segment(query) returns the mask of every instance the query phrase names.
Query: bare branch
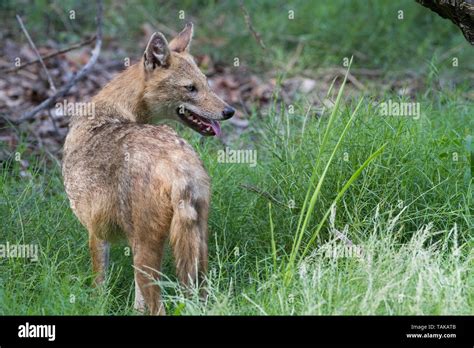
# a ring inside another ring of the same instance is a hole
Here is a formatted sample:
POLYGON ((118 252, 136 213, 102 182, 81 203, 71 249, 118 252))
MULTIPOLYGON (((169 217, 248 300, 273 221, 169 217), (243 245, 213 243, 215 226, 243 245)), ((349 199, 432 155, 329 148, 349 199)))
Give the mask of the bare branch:
POLYGON ((241 0, 240 5, 241 9, 244 15, 245 20, 248 28, 254 37, 257 42, 263 50, 266 50, 266 47, 264 43, 261 38, 260 34, 255 30, 251 22, 250 16, 242 1, 241 0))
POLYGON ((53 91, 56 92, 56 88, 49 72, 37 49, 28 32, 25 27, 21 18, 19 15, 16 15, 16 18, 29 43, 32 48, 37 56, 45 72, 50 86, 53 91))
POLYGON ((13 123, 19 124, 23 122, 31 119, 39 112, 50 106, 55 103, 57 99, 65 96, 69 91, 82 77, 86 76, 91 68, 97 60, 100 53, 102 42, 102 17, 103 13, 102 2, 103 1, 99 0, 97 2, 98 7, 97 14, 97 26, 96 43, 94 48, 90 59, 73 78, 66 83, 56 94, 50 97, 31 110, 25 113, 17 120, 12 120, 13 123))
MULTIPOLYGON (((347 71, 342 68, 336 67, 335 68, 331 68, 321 69, 322 73, 325 74, 329 73, 330 74, 335 74, 341 76, 345 76, 346 72, 347 71)), ((348 74, 347 79, 357 88, 364 91, 367 90, 366 86, 361 83, 353 74, 349 73, 348 74)), ((355 71, 359 71, 361 75, 370 75, 368 74, 377 75, 373 72, 368 71, 370 70, 364 69, 366 70, 364 70, 360 69, 355 71)), ((306 77, 314 78, 314 73, 312 72, 308 73, 304 72, 303 76, 308 76, 306 77)), ((375 72, 379 73, 379 70, 375 72)))
MULTIPOLYGON (((86 40, 72 45, 68 47, 49 54, 42 57, 41 57, 43 61, 44 61, 59 55, 82 47, 87 45, 95 41, 96 37, 95 34, 94 36, 86 40)), ((40 58, 33 60, 16 67, 12 68, 9 68, 0 70, 0 72, 7 74, 8 73, 12 73, 20 70, 25 68, 26 67, 37 63, 40 62, 40 58)))

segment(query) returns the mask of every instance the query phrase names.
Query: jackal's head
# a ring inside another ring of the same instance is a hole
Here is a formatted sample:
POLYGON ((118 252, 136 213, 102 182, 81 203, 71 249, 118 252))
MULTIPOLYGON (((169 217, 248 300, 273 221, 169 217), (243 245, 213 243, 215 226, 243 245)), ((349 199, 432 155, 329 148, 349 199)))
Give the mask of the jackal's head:
POLYGON ((144 101, 153 115, 176 119, 203 135, 212 136, 220 134, 220 126, 218 121, 231 118, 236 111, 215 94, 209 87, 206 76, 200 71, 189 52, 190 45, 193 33, 193 25, 189 23, 169 44, 162 33, 154 33, 149 40, 142 60, 145 77, 144 101))

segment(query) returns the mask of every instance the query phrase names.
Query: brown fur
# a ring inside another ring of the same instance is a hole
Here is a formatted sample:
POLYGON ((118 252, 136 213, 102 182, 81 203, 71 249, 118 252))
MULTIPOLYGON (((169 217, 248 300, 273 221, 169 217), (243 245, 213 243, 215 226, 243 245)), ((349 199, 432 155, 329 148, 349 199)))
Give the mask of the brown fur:
POLYGON ((140 62, 132 66, 109 83, 93 100, 95 111, 94 115, 73 115, 64 148, 63 171, 65 188, 73 211, 89 232, 89 246, 97 285, 104 281, 108 258, 109 242, 122 237, 127 239, 132 249, 135 272, 136 296, 135 307, 139 310, 147 308, 151 314, 165 314, 160 297, 160 287, 149 283, 158 279, 165 242, 169 238, 175 258, 178 277, 183 284, 188 286, 202 278, 207 268, 207 224, 210 195, 210 179, 195 151, 168 126, 147 124, 156 118, 169 118, 179 120, 175 109, 184 104, 205 119, 223 119, 222 110, 229 106, 216 96, 209 88, 205 77, 199 70, 188 52, 192 34, 192 25, 188 25, 169 45, 161 33, 153 35, 140 62), (197 87, 197 92, 190 93, 185 87, 191 83, 197 87))

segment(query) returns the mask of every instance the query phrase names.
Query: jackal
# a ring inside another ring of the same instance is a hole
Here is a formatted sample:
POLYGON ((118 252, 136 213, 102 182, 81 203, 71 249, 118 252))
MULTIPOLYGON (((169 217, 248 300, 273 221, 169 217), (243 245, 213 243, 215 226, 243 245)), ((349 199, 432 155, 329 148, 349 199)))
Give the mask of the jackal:
POLYGON ((210 196, 210 179, 199 157, 192 147, 169 126, 148 124, 154 120, 167 118, 176 120, 205 136, 220 135, 219 121, 231 118, 236 111, 211 91, 205 76, 198 68, 189 52, 194 26, 190 22, 169 44, 162 33, 154 33, 150 38, 140 62, 131 66, 106 85, 93 99, 94 113, 71 116, 70 129, 65 142, 62 168, 65 187, 72 209, 89 234, 89 245, 96 285, 104 281, 109 255, 109 242, 125 237, 132 248, 135 279, 135 309, 142 311, 147 310, 152 314, 165 314, 158 286, 152 282, 158 279, 165 244, 169 237, 175 260, 178 279, 186 286, 202 281, 207 269, 208 251, 208 229, 207 225, 210 196))

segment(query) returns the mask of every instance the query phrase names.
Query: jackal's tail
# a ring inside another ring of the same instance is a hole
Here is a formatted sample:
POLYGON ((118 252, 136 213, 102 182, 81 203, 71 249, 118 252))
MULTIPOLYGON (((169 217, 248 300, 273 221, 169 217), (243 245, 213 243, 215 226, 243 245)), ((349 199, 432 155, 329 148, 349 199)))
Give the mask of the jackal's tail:
POLYGON ((201 282, 203 277, 207 270, 207 230, 208 204, 207 200, 196 200, 189 194, 180 194, 174 202, 174 211, 170 228, 170 239, 176 263, 176 270, 179 280, 183 285, 188 286, 197 281, 201 282))

